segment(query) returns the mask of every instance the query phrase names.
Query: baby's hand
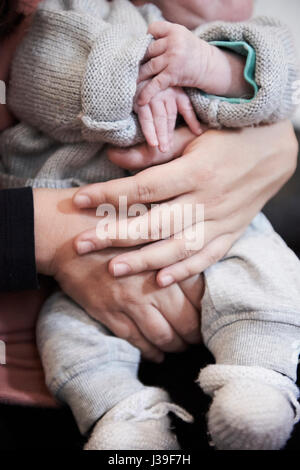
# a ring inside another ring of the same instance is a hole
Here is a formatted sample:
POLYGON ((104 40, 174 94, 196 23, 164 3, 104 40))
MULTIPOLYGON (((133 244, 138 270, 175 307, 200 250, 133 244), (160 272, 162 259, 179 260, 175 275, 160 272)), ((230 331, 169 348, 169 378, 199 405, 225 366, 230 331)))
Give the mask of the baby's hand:
MULTIPOLYGON (((173 87, 157 93, 147 105, 140 106, 135 102, 134 110, 138 116, 144 136, 151 147, 159 147, 161 152, 168 152, 172 144, 174 131, 178 114, 182 116, 192 132, 199 136, 202 132, 201 127, 189 98, 185 92, 180 87, 173 87)), ((143 82, 142 86, 147 87, 143 82)))
POLYGON ((148 104, 153 96, 167 88, 176 86, 201 88, 201 84, 203 80, 208 72, 208 64, 210 60, 210 52, 211 46, 206 42, 200 39, 183 26, 170 23, 166 21, 159 21, 151 24, 148 31, 156 39, 149 47, 145 58, 146 62, 140 67, 139 82, 151 79, 146 87, 143 88, 138 97, 138 104, 141 106, 148 104))

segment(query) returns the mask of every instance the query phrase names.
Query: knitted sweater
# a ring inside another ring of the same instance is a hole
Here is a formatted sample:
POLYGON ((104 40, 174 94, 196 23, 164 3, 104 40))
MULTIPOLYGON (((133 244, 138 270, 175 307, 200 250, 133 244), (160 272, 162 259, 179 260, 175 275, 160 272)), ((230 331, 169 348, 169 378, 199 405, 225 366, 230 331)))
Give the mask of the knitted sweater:
MULTIPOLYGON (((108 162, 103 147, 104 142, 120 146, 130 146, 144 140, 138 120, 133 111, 133 103, 140 64, 152 39, 146 32, 150 22, 163 19, 160 10, 151 3, 137 9, 129 0, 44 0, 37 11, 30 29, 17 52, 12 66, 8 98, 8 104, 21 123, 0 135, 0 152, 2 159, 0 170, 0 184, 10 187, 24 185, 55 187, 64 187, 121 177, 127 173, 108 162)), ((255 81, 259 88, 254 99, 235 101, 206 95, 196 88, 186 90, 200 119, 213 127, 239 127, 273 122, 290 116, 294 107, 292 101, 292 85, 297 78, 297 67, 292 39, 287 29, 277 21, 267 18, 260 18, 249 22, 237 23, 216 22, 203 25, 195 30, 195 34, 206 41, 247 42, 256 52, 255 81)))

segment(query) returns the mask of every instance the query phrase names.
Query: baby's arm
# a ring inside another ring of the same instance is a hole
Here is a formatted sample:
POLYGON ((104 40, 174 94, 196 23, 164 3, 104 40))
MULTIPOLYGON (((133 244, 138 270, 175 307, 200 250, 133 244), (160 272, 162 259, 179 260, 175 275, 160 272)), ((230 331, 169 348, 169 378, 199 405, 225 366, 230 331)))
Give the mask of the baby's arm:
POLYGON ((295 82, 298 78, 298 66, 294 44, 289 30, 277 20, 264 17, 243 23, 216 22, 201 26, 191 33, 183 28, 162 22, 149 26, 159 38, 150 45, 148 52, 148 60, 141 70, 140 79, 152 78, 147 88, 143 89, 137 101, 141 105, 145 104, 156 91, 175 84, 187 87, 186 91, 200 120, 215 128, 224 127, 242 127, 274 122, 290 117, 295 107, 293 100, 295 82), (178 33, 175 39, 174 26, 184 36, 185 52, 178 46, 178 33), (172 40, 169 44, 169 36, 172 30, 172 40), (169 47, 173 53, 166 53, 169 47), (231 49, 238 52, 231 53, 231 49))
POLYGON ((156 39, 148 48, 146 63, 140 68, 139 81, 151 80, 139 95, 138 104, 144 107, 158 93, 170 87, 178 86, 198 88, 208 94, 235 98, 251 96, 252 88, 244 79, 245 57, 230 51, 222 49, 203 40, 183 26, 162 21, 154 23, 149 27, 149 32, 156 39))
POLYGON ((19 47, 13 61, 8 96, 8 105, 19 121, 27 123, 56 140, 65 143, 72 143, 86 141, 97 144, 110 143, 121 147, 129 146, 144 141, 137 117, 133 111, 133 105, 140 64, 151 41, 151 36, 147 34, 148 24, 136 7, 129 2, 109 2, 105 0, 92 2, 81 0, 44 0, 40 5, 34 17, 29 30, 19 47))

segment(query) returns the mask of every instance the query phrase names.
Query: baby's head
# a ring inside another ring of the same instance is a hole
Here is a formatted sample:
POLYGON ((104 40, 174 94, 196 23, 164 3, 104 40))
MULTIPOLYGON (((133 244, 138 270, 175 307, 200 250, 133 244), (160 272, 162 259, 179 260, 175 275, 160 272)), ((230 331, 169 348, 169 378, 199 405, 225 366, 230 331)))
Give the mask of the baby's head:
POLYGON ((162 11, 165 18, 169 21, 180 24, 192 29, 203 23, 220 20, 227 21, 241 21, 248 20, 251 16, 252 13, 254 0, 148 0, 147 2, 156 4, 162 11))

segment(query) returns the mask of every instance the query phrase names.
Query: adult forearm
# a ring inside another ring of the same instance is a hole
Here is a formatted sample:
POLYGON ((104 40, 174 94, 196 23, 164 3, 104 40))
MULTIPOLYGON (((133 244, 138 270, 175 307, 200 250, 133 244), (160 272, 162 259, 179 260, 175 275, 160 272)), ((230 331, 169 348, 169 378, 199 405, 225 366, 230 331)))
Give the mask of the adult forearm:
POLYGON ((34 189, 33 193, 34 197, 34 220, 35 242, 35 252, 37 269, 39 273, 47 275, 51 274, 51 267, 52 261, 55 255, 56 247, 55 239, 58 235, 57 230, 60 227, 56 220, 57 216, 55 209, 59 202, 58 196, 61 194, 54 190, 42 189, 34 189))
POLYGON ((68 189, 34 189, 33 193, 34 201, 34 212, 35 254, 38 273, 54 276, 54 267, 56 255, 58 251, 63 249, 66 243, 70 242, 81 231, 88 227, 96 227, 96 222, 95 211, 89 211, 81 212, 73 206, 72 198, 77 189, 70 188, 68 189))

